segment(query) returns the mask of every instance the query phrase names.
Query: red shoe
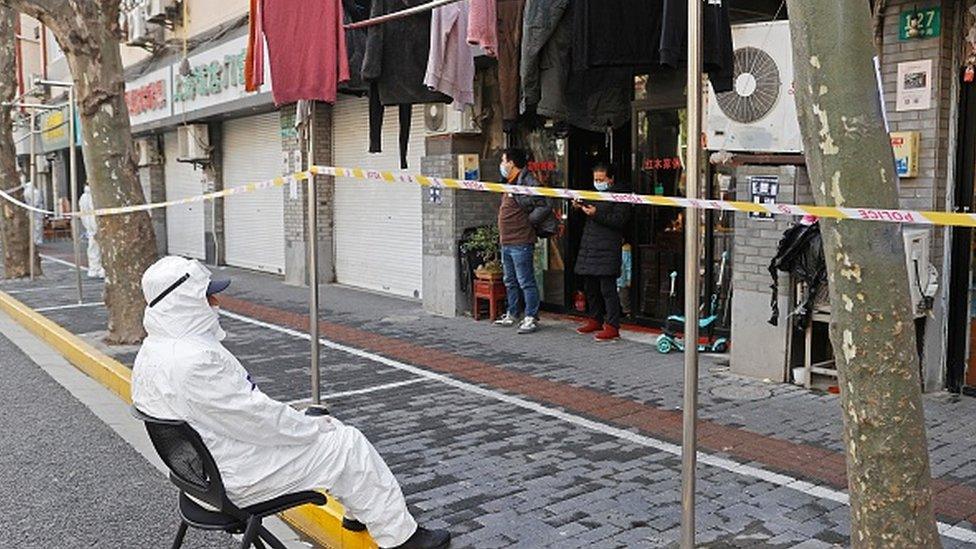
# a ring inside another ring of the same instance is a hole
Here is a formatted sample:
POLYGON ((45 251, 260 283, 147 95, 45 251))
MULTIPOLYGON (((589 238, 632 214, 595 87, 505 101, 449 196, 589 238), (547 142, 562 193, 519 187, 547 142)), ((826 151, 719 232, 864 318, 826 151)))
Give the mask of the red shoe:
POLYGON ((591 318, 582 325, 576 331, 581 334, 587 334, 591 333, 596 332, 602 328, 602 324, 591 318))
POLYGON ((619 338, 619 330, 618 328, 608 324, 604 324, 603 329, 594 335, 597 341, 611 341, 619 338))

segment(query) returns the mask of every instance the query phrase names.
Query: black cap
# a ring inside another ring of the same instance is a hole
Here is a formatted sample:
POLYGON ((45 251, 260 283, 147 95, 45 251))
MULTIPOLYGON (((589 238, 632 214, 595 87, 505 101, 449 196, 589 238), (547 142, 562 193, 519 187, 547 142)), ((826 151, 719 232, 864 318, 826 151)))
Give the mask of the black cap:
POLYGON ((208 286, 206 293, 208 296, 219 293, 225 290, 231 283, 231 279, 211 279, 208 286))

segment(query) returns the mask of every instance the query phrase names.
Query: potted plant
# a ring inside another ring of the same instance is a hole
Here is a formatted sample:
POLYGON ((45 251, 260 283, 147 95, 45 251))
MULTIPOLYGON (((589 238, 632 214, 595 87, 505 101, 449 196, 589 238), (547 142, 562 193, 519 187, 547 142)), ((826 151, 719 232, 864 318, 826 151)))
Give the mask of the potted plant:
POLYGON ((482 262, 475 270, 475 274, 478 279, 495 281, 501 280, 503 271, 500 260, 500 253, 499 234, 496 226, 483 226, 474 231, 471 236, 463 246, 463 251, 476 253, 482 262))

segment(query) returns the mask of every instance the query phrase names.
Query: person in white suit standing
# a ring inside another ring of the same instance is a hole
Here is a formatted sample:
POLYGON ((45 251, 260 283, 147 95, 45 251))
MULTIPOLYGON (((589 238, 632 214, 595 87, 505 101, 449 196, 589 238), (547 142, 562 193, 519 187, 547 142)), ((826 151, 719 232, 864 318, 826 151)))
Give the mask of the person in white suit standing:
MULTIPOLYGON (((98 230, 98 222, 96 216, 92 215, 81 215, 81 221, 85 229, 85 233, 88 243, 87 249, 88 267, 88 274, 89 278, 105 278, 105 272, 102 264, 100 247, 96 239, 96 235, 98 230)), ((79 209, 82 213, 95 211, 93 199, 89 185, 85 185, 83 193, 78 202, 79 209)))
POLYGON ((136 358, 132 376, 132 398, 136 409, 155 418, 183 420, 198 432, 218 465, 229 500, 242 508, 299 490, 325 489, 346 507, 348 516, 365 524, 379 547, 439 549, 449 547, 450 535, 447 531, 420 528, 408 510, 400 486, 383 459, 360 431, 329 416, 312 417, 267 396, 254 384, 245 368, 221 343, 225 336, 219 322, 216 294, 228 287, 230 280, 211 280, 211 273, 197 261, 171 256, 160 259, 145 272, 141 282, 147 303, 143 323, 148 334, 136 358))

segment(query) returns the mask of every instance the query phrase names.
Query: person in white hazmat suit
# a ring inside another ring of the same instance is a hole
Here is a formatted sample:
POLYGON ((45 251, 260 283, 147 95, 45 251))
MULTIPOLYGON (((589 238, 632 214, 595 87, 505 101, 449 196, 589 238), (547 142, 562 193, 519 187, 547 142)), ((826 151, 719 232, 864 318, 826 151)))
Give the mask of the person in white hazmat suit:
MULTIPOLYGON (((45 204, 42 191, 34 186, 31 182, 25 182, 23 191, 24 195, 24 202, 29 205, 35 208, 43 209, 45 204)), ((43 244, 43 213, 33 211, 28 214, 33 216, 33 238, 36 245, 43 244)))
POLYGON ((364 435, 334 418, 309 416, 267 396, 251 382, 245 367, 220 343, 226 335, 219 324, 216 295, 230 284, 230 280, 212 281, 210 272, 197 261, 171 256, 160 259, 143 274, 142 287, 147 304, 143 323, 148 335, 135 360, 132 376, 132 400, 138 410, 153 417, 185 421, 198 432, 215 459, 230 501, 243 508, 292 492, 323 488, 346 507, 348 516, 365 524, 379 547, 444 548, 450 544, 449 532, 419 527, 408 510, 401 489, 391 471, 364 435))
MULTIPOLYGON (((93 215, 81 215, 81 221, 85 230, 86 237, 88 241, 87 251, 88 265, 88 278, 105 278, 105 272, 101 260, 101 252, 100 247, 96 239, 96 235, 98 230, 98 223, 97 218, 93 215)), ((89 185, 85 185, 83 193, 78 202, 80 212, 90 212, 95 210, 91 191, 89 185)))

